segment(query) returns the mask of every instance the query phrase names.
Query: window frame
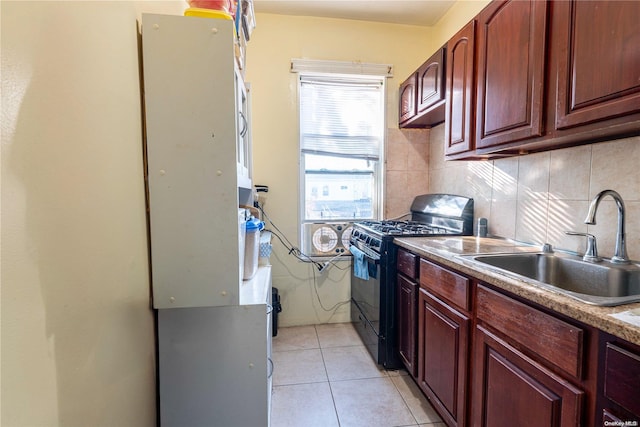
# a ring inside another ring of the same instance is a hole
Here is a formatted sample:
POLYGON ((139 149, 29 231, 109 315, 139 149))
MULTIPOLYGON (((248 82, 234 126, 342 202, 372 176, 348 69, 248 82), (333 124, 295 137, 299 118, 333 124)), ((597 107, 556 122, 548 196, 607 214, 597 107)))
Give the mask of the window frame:
POLYGON ((386 75, 352 74, 300 71, 297 76, 298 110, 298 128, 299 190, 298 211, 299 225, 301 230, 300 239, 302 244, 310 236, 304 236, 307 224, 351 223, 368 219, 375 220, 382 218, 384 210, 385 166, 385 155, 387 120, 387 88, 386 75), (381 86, 382 130, 381 141, 379 149, 379 157, 373 171, 374 187, 372 205, 373 213, 371 218, 333 218, 325 220, 319 219, 306 219, 306 169, 305 158, 308 153, 303 152, 302 147, 301 107, 302 97, 301 87, 303 78, 318 78, 325 82, 329 79, 335 79, 337 83, 341 79, 353 80, 358 79, 370 82, 374 80, 380 82, 381 86))

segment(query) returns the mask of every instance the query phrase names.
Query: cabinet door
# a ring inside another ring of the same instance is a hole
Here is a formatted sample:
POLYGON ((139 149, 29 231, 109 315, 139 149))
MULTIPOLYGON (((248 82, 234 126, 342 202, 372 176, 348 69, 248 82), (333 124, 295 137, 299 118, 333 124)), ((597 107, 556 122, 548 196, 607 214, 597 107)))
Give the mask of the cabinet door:
POLYGON ((269 422, 272 364, 267 356, 271 338, 267 333, 267 317, 265 304, 215 307, 194 307, 187 309, 158 309, 159 385, 159 397, 160 425, 164 427, 240 426, 268 426, 269 422), (242 408, 237 406, 242 401, 242 408))
POLYGON ((546 16, 547 1, 514 1, 493 2, 479 14, 477 47, 478 51, 478 70, 476 124, 476 148, 484 148, 543 135, 543 106, 545 63, 545 46, 547 22, 546 16))
POLYGON ((526 356, 479 324, 475 330, 474 351, 474 370, 472 404, 472 418, 474 426, 495 427, 517 426, 542 427, 550 426, 575 427, 581 425, 581 419, 583 399, 583 392, 549 371, 526 356))
MULTIPOLYGON (((142 44, 148 174, 151 267, 153 279, 153 306, 158 309, 192 307, 238 305, 241 280, 239 255, 243 250, 240 244, 238 214, 240 186, 248 192, 252 185, 247 177, 244 183, 238 179, 238 101, 237 86, 242 80, 235 70, 235 58, 233 54, 234 28, 232 21, 199 19, 179 16, 144 14, 142 29, 142 44)), ((241 159, 250 158, 246 150, 241 159)))
POLYGON ((554 42, 563 54, 559 55, 556 78, 558 87, 556 106, 556 129, 561 129, 640 112, 640 1, 563 1, 554 3, 554 17, 559 20, 561 29, 555 37, 554 42))
POLYGON ((413 73, 409 78, 400 85, 399 92, 399 124, 407 121, 415 116, 417 112, 416 94, 417 88, 417 74, 413 73))
POLYGON ((417 76, 418 87, 417 90, 417 99, 418 103, 417 108, 418 114, 436 106, 444 101, 445 88, 444 81, 444 69, 445 49, 440 49, 418 69, 417 76))
POLYGON ((416 362, 417 356, 416 336, 417 316, 417 283, 411 281, 407 279, 402 275, 398 275, 398 344, 400 356, 407 370, 413 377, 417 377, 417 366, 416 362))
POLYGON ((446 71, 446 89, 445 128, 445 155, 452 155, 467 152, 474 149, 474 115, 475 89, 474 85, 475 61, 475 21, 471 21, 447 42, 446 71))
POLYGON ((453 309, 422 288, 419 291, 419 317, 418 384, 431 401, 434 406, 449 426, 465 426, 466 417, 467 382, 469 335, 470 319, 464 315, 453 309))
POLYGON ((638 380, 640 377, 640 354, 628 350, 614 343, 608 342, 604 350, 605 361, 603 379, 604 397, 627 411, 629 415, 623 417, 627 420, 640 421, 640 390, 638 387, 638 380))

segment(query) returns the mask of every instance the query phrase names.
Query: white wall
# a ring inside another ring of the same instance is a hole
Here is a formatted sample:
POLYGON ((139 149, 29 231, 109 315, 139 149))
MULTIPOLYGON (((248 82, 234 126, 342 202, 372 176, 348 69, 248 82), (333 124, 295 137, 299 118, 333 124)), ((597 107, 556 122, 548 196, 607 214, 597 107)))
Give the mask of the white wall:
POLYGON ((156 422, 154 326, 150 300, 142 156, 142 139, 136 19, 142 11, 162 11, 181 15, 187 4, 180 2, 1 2, 2 140, 2 284, 1 323, 2 343, 1 424, 6 427, 30 426, 154 426, 156 422))
MULTIPOLYGON (((333 19, 257 14, 257 25, 247 50, 247 81, 251 81, 255 183, 269 185, 270 189, 265 207, 268 214, 291 241, 298 245, 298 109, 296 75, 289 72, 291 58, 298 58, 389 63, 394 65, 394 77, 387 80, 387 127, 385 205, 385 216, 389 218, 406 213, 414 196, 428 191, 428 131, 398 130, 398 85, 487 4, 488 0, 458 1, 434 28, 333 19)), ((348 305, 339 306, 337 310, 324 310, 350 298, 349 262, 340 263, 340 268, 330 270, 329 275, 318 275, 313 268, 290 257, 279 242, 275 241, 272 259, 275 285, 282 295, 283 311, 280 316, 282 326, 349 321, 348 305)))
MULTIPOLYGON (((252 125, 254 156, 254 183, 270 185, 265 210, 282 231, 294 244, 298 246, 299 200, 298 173, 298 126, 297 75, 289 72, 291 58, 298 58, 387 63, 394 65, 394 78, 387 80, 387 126, 397 128, 397 97, 398 85, 425 60, 435 48, 430 47, 429 37, 431 33, 429 28, 333 19, 258 14, 256 18, 257 26, 247 49, 247 77, 252 89, 252 125)), ((271 259, 273 266, 273 284, 280 289, 283 309, 279 319, 282 326, 330 322, 349 321, 349 304, 333 309, 334 305, 350 299, 350 262, 341 262, 338 268, 331 269, 328 274, 319 275, 310 265, 302 263, 291 257, 276 239, 271 259)))
POLYGON ((455 2, 447 12, 438 22, 434 27, 433 41, 436 46, 444 45, 448 40, 481 11, 485 6, 489 4, 491 0, 460 0, 455 2))

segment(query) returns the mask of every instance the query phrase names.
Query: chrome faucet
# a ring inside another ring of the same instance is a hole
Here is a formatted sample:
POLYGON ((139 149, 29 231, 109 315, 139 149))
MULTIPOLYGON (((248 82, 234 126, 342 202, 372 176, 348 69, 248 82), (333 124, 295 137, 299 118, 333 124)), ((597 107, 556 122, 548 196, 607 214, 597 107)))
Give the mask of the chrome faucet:
POLYGON ((596 220, 595 215, 600 202, 602 198, 608 195, 612 197, 616 203, 618 211, 617 222, 617 230, 615 250, 614 256, 610 259, 614 263, 629 263, 626 247, 625 226, 625 208, 624 203, 620 195, 616 191, 610 190, 604 190, 597 194, 590 204, 587 216, 584 222, 589 225, 596 225, 596 220))

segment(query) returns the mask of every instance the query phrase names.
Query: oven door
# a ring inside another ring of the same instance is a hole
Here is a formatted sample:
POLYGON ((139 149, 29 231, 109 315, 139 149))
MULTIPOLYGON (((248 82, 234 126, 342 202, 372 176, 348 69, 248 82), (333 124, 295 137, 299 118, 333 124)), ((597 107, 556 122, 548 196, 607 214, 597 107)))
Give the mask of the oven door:
POLYGON ((357 330, 365 345, 376 361, 381 365, 384 361, 384 353, 381 347, 382 336, 380 328, 381 300, 380 296, 381 288, 381 258, 367 255, 364 255, 369 267, 369 278, 365 280, 355 275, 353 266, 351 273, 351 318, 357 330))

